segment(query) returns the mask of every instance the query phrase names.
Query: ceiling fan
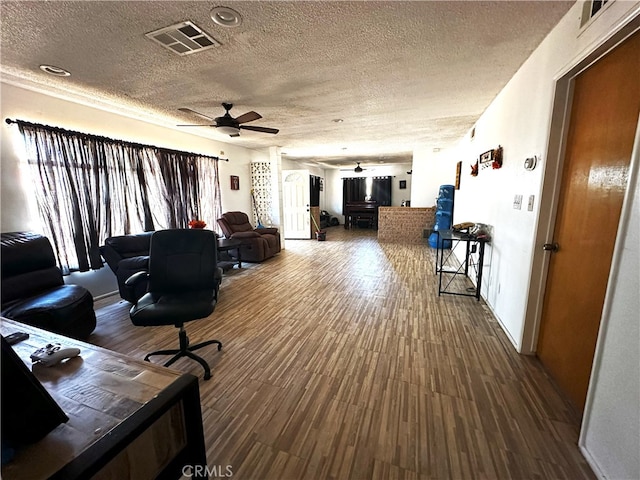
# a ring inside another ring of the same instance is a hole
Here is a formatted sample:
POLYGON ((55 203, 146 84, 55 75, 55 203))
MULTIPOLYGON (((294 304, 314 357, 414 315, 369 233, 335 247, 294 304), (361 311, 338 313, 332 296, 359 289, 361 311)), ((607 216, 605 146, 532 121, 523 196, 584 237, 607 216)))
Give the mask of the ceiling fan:
POLYGON ((362 168, 360 165, 361 162, 355 162, 357 163, 356 167, 352 169, 350 168, 346 168, 340 169, 340 171, 349 172, 354 171, 352 172, 360 173, 367 170, 366 168, 362 168))
POLYGON ((232 137, 239 137, 241 129, 266 133, 277 134, 280 130, 272 128, 256 126, 242 125, 245 123, 252 122, 263 117, 255 111, 251 111, 234 118, 230 115, 229 111, 234 105, 226 102, 222 104, 226 111, 224 115, 219 117, 214 118, 200 113, 188 108, 180 108, 177 110, 187 113, 192 113, 209 120, 214 124, 182 125, 176 125, 180 127, 201 126, 207 126, 214 127, 220 132, 228 134, 232 137))

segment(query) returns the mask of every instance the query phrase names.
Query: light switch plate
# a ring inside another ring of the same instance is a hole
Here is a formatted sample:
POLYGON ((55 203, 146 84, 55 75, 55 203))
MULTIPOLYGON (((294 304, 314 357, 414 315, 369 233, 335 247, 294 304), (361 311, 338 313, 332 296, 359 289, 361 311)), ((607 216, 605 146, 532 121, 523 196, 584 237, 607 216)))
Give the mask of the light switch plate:
POLYGON ((518 194, 514 196, 513 208, 519 210, 521 209, 523 196, 520 194, 518 194))
POLYGON ((530 195, 528 199, 528 208, 527 206, 528 211, 533 211, 534 207, 535 195, 530 195))

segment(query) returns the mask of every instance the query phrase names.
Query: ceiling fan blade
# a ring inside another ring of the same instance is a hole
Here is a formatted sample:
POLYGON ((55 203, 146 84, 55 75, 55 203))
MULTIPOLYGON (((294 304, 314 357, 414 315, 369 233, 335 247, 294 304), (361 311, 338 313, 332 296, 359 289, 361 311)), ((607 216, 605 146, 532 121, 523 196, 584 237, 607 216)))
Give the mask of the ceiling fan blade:
POLYGON ((274 134, 276 134, 280 131, 277 129, 269 128, 265 127, 253 126, 246 126, 240 125, 239 128, 248 130, 260 132, 274 134))
POLYGON ((181 127, 203 127, 201 126, 210 127, 214 127, 217 125, 205 124, 181 124, 176 126, 181 127))
POLYGON ((239 124, 245 123, 257 120, 263 117, 255 111, 250 111, 236 118, 235 121, 239 124))
POLYGON ((183 108, 185 107, 177 109, 180 111, 186 113, 194 114, 207 119, 214 121, 214 118, 200 113, 188 108, 183 108))

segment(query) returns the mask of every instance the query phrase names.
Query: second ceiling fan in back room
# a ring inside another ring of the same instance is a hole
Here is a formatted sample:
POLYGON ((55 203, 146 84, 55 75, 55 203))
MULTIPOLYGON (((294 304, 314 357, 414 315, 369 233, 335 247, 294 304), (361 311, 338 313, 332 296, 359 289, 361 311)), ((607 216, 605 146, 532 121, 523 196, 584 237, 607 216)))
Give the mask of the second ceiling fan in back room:
POLYGON ((364 168, 363 169, 360 165, 361 162, 356 162, 356 167, 352 169, 350 168, 344 168, 340 170, 345 172, 350 171, 352 171, 356 173, 360 173, 368 169, 364 168))
POLYGON ((272 134, 276 134, 280 131, 277 129, 257 126, 243 125, 245 123, 252 122, 263 117, 255 111, 248 112, 235 118, 232 117, 229 112, 233 105, 229 103, 221 103, 226 111, 224 115, 219 117, 214 118, 195 111, 188 108, 180 108, 177 110, 187 113, 191 113, 212 121, 214 123, 204 124, 177 125, 180 127, 203 126, 213 127, 222 132, 232 137, 239 137, 241 129, 272 134))

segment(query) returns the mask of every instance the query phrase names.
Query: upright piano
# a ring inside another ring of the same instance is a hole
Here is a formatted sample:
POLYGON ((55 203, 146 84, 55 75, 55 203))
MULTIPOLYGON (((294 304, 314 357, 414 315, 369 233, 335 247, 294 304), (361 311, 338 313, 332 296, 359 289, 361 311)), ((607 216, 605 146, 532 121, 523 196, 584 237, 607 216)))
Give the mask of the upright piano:
POLYGON ((360 226, 365 223, 370 228, 377 229, 378 223, 378 208, 379 206, 377 201, 361 201, 357 202, 348 202, 345 206, 345 229, 351 228, 356 224, 360 226))

